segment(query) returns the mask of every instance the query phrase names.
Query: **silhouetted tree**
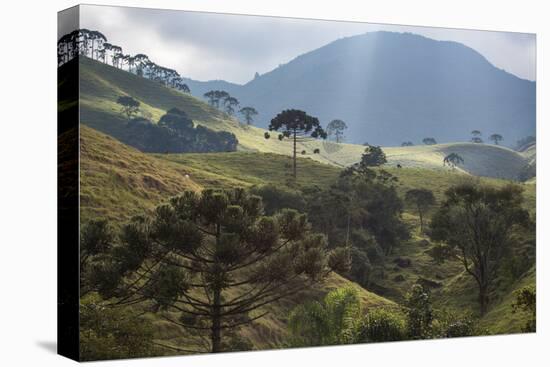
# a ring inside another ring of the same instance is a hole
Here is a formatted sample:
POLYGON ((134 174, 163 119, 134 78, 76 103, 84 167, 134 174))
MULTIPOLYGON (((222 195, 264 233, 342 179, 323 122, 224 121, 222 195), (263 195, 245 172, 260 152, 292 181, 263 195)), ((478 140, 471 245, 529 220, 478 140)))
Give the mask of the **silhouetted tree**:
POLYGON ((502 135, 494 133, 488 138, 496 144, 494 145, 499 145, 499 142, 503 140, 503 139, 502 135))
POLYGON ((464 164, 464 160, 461 156, 456 153, 453 152, 444 157, 443 162, 444 165, 447 165, 454 169, 454 168, 460 164, 464 164))
POLYGON ((402 147, 413 146, 415 145, 410 141, 405 141, 407 142, 403 142, 401 145, 402 147))
POLYGON ((420 230, 422 234, 424 230, 423 214, 431 207, 436 203, 435 197, 432 191, 427 189, 421 188, 419 189, 412 189, 407 191, 405 197, 406 201, 410 203, 415 206, 419 215, 420 223, 420 230))
POLYGON ((421 141, 426 145, 433 145, 437 144, 437 141, 435 139, 431 137, 426 137, 428 138, 425 138, 421 141))
POLYGON ((122 106, 122 111, 127 117, 129 121, 133 115, 137 114, 139 110, 140 102, 136 100, 130 96, 121 96, 117 99, 117 103, 122 106))
POLYGON ((251 107, 244 107, 239 110, 239 111, 243 116, 244 117, 247 124, 247 125, 251 125, 253 121, 254 116, 258 114, 258 113, 255 108, 251 107))
POLYGON ((337 143, 341 143, 343 141, 344 137, 344 132, 347 128, 347 126, 345 122, 341 120, 337 119, 335 119, 330 122, 327 126, 327 135, 330 136, 334 136, 335 140, 337 143))
POLYGON ((237 108, 239 104, 239 102, 235 97, 229 96, 224 99, 224 104, 225 112, 230 115, 233 115, 235 111, 235 108, 237 108))
POLYGON ((280 131, 279 138, 282 141, 285 137, 293 140, 293 176, 295 180, 297 176, 296 169, 297 142, 304 141, 313 138, 319 138, 326 139, 327 135, 325 131, 322 128, 317 118, 307 115, 304 111, 292 109, 281 111, 276 117, 272 119, 268 128, 271 131, 280 131))
POLYGON ((228 191, 205 190, 200 194, 189 191, 156 208, 152 218, 136 217, 121 230, 119 243, 96 271, 100 293, 106 298, 116 297, 116 304, 120 305, 147 302, 152 312, 159 312, 160 318, 194 332, 209 340, 208 349, 214 353, 223 351, 223 335, 264 316, 267 312, 262 307, 307 288, 323 279, 332 271, 343 271, 348 261, 346 253, 339 251, 328 252, 325 236, 310 232, 306 215, 287 209, 274 216, 263 216, 261 199, 241 189, 228 191))
POLYGON ((444 242, 456 249, 466 272, 474 278, 478 286, 480 312, 482 316, 488 311, 489 297, 495 279, 506 255, 507 251, 513 243, 512 235, 516 229, 526 228, 530 221, 529 214, 523 207, 523 197, 521 187, 513 185, 497 188, 468 183, 459 185, 448 189, 445 194, 445 199, 440 208, 433 217, 431 223, 431 236, 434 240, 444 242))

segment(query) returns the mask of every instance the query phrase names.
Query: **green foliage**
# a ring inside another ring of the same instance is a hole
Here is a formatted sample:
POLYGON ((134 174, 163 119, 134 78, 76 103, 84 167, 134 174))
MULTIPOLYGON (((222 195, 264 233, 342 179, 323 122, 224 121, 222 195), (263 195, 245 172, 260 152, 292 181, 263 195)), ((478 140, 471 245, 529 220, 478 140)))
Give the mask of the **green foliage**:
POLYGON ((115 296, 130 304, 147 301, 152 305, 152 310, 176 312, 183 316, 176 320, 169 316, 164 319, 182 327, 201 331, 210 339, 210 351, 218 352, 231 341, 222 337, 226 332, 253 321, 248 314, 263 306, 307 288, 324 279, 332 271, 344 271, 349 264, 349 255, 343 248, 328 252, 326 239, 323 235, 312 233, 306 215, 291 209, 282 209, 274 216, 264 216, 261 198, 242 189, 226 190, 207 190, 200 194, 188 191, 157 207, 151 218, 137 217, 120 230, 118 243, 102 263, 103 267, 94 269, 97 288, 106 299, 115 296), (244 286, 257 290, 240 294, 244 286))
POLYGON ((265 212, 267 215, 271 215, 285 208, 297 210, 303 212, 306 206, 306 203, 302 193, 300 191, 279 185, 271 184, 264 184, 266 185, 255 186, 250 189, 250 192, 261 197, 264 207, 265 212))
POLYGON ((452 247, 457 249, 463 263, 466 272, 474 278, 479 288, 479 297, 480 311, 482 315, 486 313, 489 301, 489 295, 496 277, 502 266, 504 258, 509 251, 513 238, 514 231, 524 229, 529 226, 530 222, 529 214, 523 207, 522 187, 513 185, 497 188, 467 183, 450 188, 446 193, 446 199, 432 219, 432 238, 437 241, 445 242, 452 247))
POLYGON ((435 263, 440 265, 456 257, 456 251, 451 247, 445 244, 437 244, 430 248, 427 252, 431 257, 435 263))
POLYGON ((289 320, 289 328, 291 332, 290 345, 294 347, 328 345, 349 344, 355 342, 356 336, 357 324, 362 314, 362 308, 357 291, 353 288, 342 288, 331 292, 320 302, 310 302, 299 306, 294 309, 290 315, 289 320))
POLYGON ((449 312, 438 312, 436 321, 434 319, 434 328, 433 326, 434 337, 449 338, 460 337, 464 337, 478 335, 478 331, 476 327, 477 320, 475 320, 471 314, 459 315, 449 312))
POLYGON ((121 112, 125 114, 128 120, 130 120, 133 116, 139 112, 139 110, 140 102, 134 99, 133 97, 129 96, 119 96, 116 102, 117 103, 122 106, 121 111, 121 112))
POLYGON ((177 153, 186 152, 228 152, 236 150, 238 142, 235 136, 231 133, 224 131, 213 131, 201 125, 195 127, 193 121, 189 118, 185 112, 176 108, 172 108, 165 113, 160 119, 158 124, 154 124, 148 120, 143 118, 136 118, 131 120, 127 126, 127 143, 145 152, 177 153))
POLYGON ((386 156, 382 149, 378 146, 374 146, 368 145, 365 149, 363 154, 359 163, 359 169, 366 169, 372 167, 377 167, 387 163, 386 156))
POLYGON ((515 301, 512 305, 513 311, 514 313, 519 312, 526 313, 528 317, 521 331, 528 332, 536 332, 536 290, 535 286, 526 286, 515 292, 515 301))
POLYGON ((127 307, 110 307, 96 295, 92 294, 81 300, 79 316, 80 358, 85 361, 127 358, 141 358, 161 355, 162 351, 155 347, 154 340, 154 332, 151 323, 139 316, 131 309, 127 307))
MULTIPOLYGON (((318 138, 327 139, 327 134, 321 126, 318 119, 309 115, 305 112, 300 110, 290 109, 289 110, 285 110, 275 116, 271 121, 268 128, 271 131, 276 131, 280 132, 278 137, 280 141, 285 138, 292 139, 293 143, 293 176, 295 180, 297 176, 296 156, 297 154, 296 145, 298 141, 302 142, 309 138, 317 139, 318 138)), ((265 138, 269 139, 269 134, 265 134, 265 138)), ((304 150, 301 154, 305 154, 304 150)))
POLYGON ((388 309, 380 308, 376 308, 372 310, 369 310, 360 324, 358 334, 358 338, 357 342, 385 342, 406 340, 407 336, 406 323, 403 315, 399 312, 388 309))
POLYGON ((412 204, 417 210, 419 215, 420 221, 420 228, 421 234, 424 230, 424 225, 423 216, 425 212, 433 206, 436 202, 433 192, 427 189, 423 188, 415 188, 407 191, 405 196, 405 200, 412 204))
POLYGON ((420 284, 414 284, 405 301, 407 326, 407 334, 412 339, 424 339, 432 337, 432 323, 434 320, 434 315, 432 305, 431 295, 429 291, 424 289, 420 284))

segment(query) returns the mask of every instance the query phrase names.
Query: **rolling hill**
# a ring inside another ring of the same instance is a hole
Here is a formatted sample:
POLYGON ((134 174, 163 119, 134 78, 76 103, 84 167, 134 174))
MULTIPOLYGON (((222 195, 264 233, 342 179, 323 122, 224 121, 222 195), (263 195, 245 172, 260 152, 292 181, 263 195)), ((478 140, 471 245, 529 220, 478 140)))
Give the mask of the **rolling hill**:
MULTIPOLYGON (((123 142, 127 140, 126 120, 120 112, 120 108, 115 102, 119 95, 130 95, 140 101, 142 111, 154 121, 158 120, 165 111, 173 107, 177 107, 185 111, 196 123, 212 129, 232 132, 239 139, 239 151, 272 153, 286 155, 291 155, 291 143, 273 138, 268 140, 264 139, 264 129, 243 126, 235 119, 209 106, 200 100, 189 95, 178 92, 154 82, 104 64, 82 57, 78 63, 74 60, 61 67, 63 73, 75 72, 78 66, 80 71, 80 114, 82 123, 114 137, 123 142)), ((482 144, 452 143, 428 146, 394 147, 383 148, 388 158, 388 166, 400 165, 404 167, 412 167, 445 170, 442 161, 444 156, 451 152, 459 153, 465 160, 465 165, 458 168, 464 172, 484 176, 515 179, 526 162, 525 156, 504 147, 482 144)), ((361 145, 347 144, 338 144, 326 141, 311 141, 298 144, 298 151, 306 150, 306 154, 299 157, 343 167, 358 162, 365 148, 361 145), (315 149, 319 149, 321 154, 311 154, 315 149)), ((66 101, 61 105, 75 109, 75 105, 66 101)))
MULTIPOLYGON (((164 200, 185 190, 201 190, 205 186, 224 186, 229 182, 233 182, 233 186, 248 186, 257 183, 262 173, 258 173, 255 180, 252 175, 239 176, 238 171, 245 169, 239 164, 242 153, 230 153, 228 158, 224 158, 229 167, 227 172, 234 172, 225 177, 223 171, 205 170, 200 176, 197 172, 201 170, 194 165, 202 157, 206 158, 202 161, 208 165, 209 154, 194 154, 189 162, 174 162, 141 152, 125 145, 111 137, 86 126, 80 126, 80 185, 81 219, 83 223, 96 218, 109 219, 114 225, 121 225, 133 215, 149 212, 164 200), (196 173, 200 183, 194 181, 196 173)), ((320 299, 330 291, 337 288, 346 287, 356 288, 365 307, 394 306, 394 302, 366 290, 337 274, 331 274, 325 282, 289 298, 264 307, 261 311, 269 311, 268 315, 243 328, 242 333, 257 349, 282 347, 288 332, 286 325, 289 312, 304 299, 320 299)), ((185 347, 185 330, 149 314, 155 326, 157 339, 167 345, 175 347, 185 347)), ((339 170, 335 168, 310 161, 310 180, 318 168, 324 169, 335 177, 339 170)), ((272 160, 273 155, 263 154, 256 158, 256 163, 265 163, 272 160)), ((285 180, 284 173, 280 173, 276 180, 285 180)), ((264 179, 271 180, 271 176, 264 179)))
MULTIPOLYGON (((200 190, 207 187, 239 187, 270 183, 284 185, 288 177, 283 165, 289 161, 287 157, 270 153, 254 153, 246 152, 199 154, 145 154, 89 127, 81 126, 80 144, 81 148, 81 217, 84 222, 93 218, 105 218, 120 224, 133 215, 149 211, 162 201, 184 190, 200 190)), ((441 283, 443 288, 434 293, 436 303, 443 306, 475 311, 476 306, 472 281, 463 272, 461 265, 457 262, 448 262, 443 265, 436 265, 426 253, 427 248, 423 237, 414 234, 411 240, 399 247, 387 262, 385 280, 373 286, 370 292, 337 275, 331 276, 326 283, 310 291, 307 296, 318 300, 331 289, 352 285, 358 287, 365 306, 392 305, 393 301, 400 302, 413 284, 422 278, 441 283), (398 257, 411 258, 411 266, 404 269, 397 268, 392 260, 398 257), (404 280, 395 280, 396 275, 402 275, 404 280), (384 293, 383 298, 371 291, 384 293)), ((432 190, 439 202, 447 188, 469 177, 458 172, 449 172, 419 168, 397 168, 391 167, 387 169, 399 178, 397 189, 401 197, 411 188, 426 188, 432 190)), ((286 315, 305 294, 271 305, 271 313, 253 326, 246 328, 243 332, 256 348, 271 347, 280 347, 286 333, 286 315)), ((522 316, 510 312, 513 291, 523 284, 534 284, 534 275, 527 275, 509 290, 505 290, 487 316, 491 320, 481 322, 489 327, 491 332, 518 332, 522 321, 522 316), (496 327, 491 326, 497 320, 496 327)), ((299 186, 316 183, 325 187, 335 180, 340 171, 337 167, 304 159, 299 186)), ((159 340, 174 346, 181 345, 182 330, 161 320, 154 319, 159 340)), ((535 185, 524 185, 527 206, 533 213, 535 206, 535 185)), ((418 226, 418 218, 414 208, 405 207, 404 218, 411 227, 418 226)), ((486 185, 505 185, 506 181, 489 178, 480 178, 486 185)))
POLYGON ((487 138, 491 133, 501 133, 509 146, 518 139, 535 133, 535 82, 524 80, 495 67, 476 51, 459 43, 439 41, 408 33, 372 32, 341 39, 297 57, 291 61, 240 86, 219 81, 203 82, 187 80, 192 92, 199 97, 208 90, 222 87, 240 100, 242 105, 255 107, 260 113, 257 117, 258 126, 266 127, 273 116, 284 108, 296 108, 304 110, 317 117, 325 124, 336 118, 346 121, 349 127, 347 135, 350 142, 361 144, 366 141, 376 145, 396 146, 405 141, 419 142, 425 137, 432 137, 441 142, 467 141, 471 130, 481 130, 487 138))

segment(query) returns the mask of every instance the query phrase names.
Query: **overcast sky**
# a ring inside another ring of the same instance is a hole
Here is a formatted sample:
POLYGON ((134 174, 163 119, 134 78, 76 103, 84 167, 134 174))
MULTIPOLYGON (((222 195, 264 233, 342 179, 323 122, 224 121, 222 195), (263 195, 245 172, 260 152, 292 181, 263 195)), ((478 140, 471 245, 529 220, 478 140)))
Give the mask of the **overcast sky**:
MULTIPOLYGON (((536 41, 535 36, 531 34, 385 25, 362 23, 325 21, 221 14, 84 5, 80 10, 81 27, 101 31, 109 41, 122 47, 126 54, 146 53, 157 64, 176 69, 183 76, 199 80, 221 79, 242 84, 252 79, 255 72, 265 73, 303 53, 313 50, 340 38, 380 30, 415 33, 434 39, 460 42, 478 51, 496 66, 525 79, 535 80, 536 41)), ((61 26, 60 35, 66 33, 65 27, 61 26)))

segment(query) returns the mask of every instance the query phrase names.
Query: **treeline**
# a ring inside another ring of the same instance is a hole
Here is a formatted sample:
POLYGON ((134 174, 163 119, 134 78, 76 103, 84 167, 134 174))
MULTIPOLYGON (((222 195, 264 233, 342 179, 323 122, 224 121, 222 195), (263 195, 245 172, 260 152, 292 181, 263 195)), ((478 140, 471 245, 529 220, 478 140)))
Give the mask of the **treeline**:
POLYGON ((237 149, 238 141, 234 134, 224 131, 214 131, 200 125, 194 126, 193 122, 184 111, 174 108, 170 109, 159 120, 157 124, 144 117, 138 116, 140 103, 136 100, 129 96, 120 96, 116 102, 122 106, 121 111, 128 120, 126 127, 127 132, 125 142, 130 145, 135 147, 144 152, 155 153, 222 152, 231 152, 237 149))
POLYGON ((147 55, 141 53, 133 56, 128 54, 124 54, 122 47, 109 43, 105 35, 100 32, 86 29, 78 29, 60 38, 57 44, 58 66, 63 65, 77 56, 85 56, 97 61, 101 62, 142 77, 156 81, 166 86, 176 89, 185 93, 190 93, 190 89, 176 70, 161 66, 151 61, 147 55))

